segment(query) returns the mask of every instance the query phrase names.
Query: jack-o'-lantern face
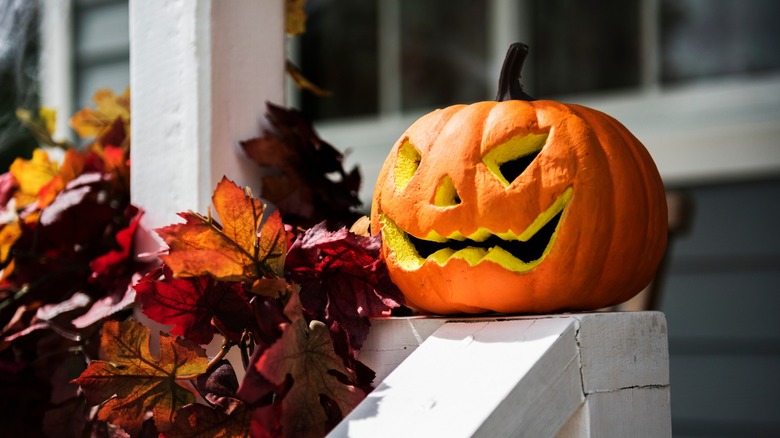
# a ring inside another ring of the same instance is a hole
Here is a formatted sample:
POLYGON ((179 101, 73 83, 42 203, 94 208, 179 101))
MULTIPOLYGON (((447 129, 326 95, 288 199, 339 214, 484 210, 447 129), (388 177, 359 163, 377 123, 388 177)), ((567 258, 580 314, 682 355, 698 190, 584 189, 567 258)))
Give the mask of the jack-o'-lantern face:
POLYGON ((666 239, 666 206, 662 183, 650 156, 638 140, 613 118, 592 109, 550 101, 507 100, 454 106, 428 113, 412 125, 395 144, 379 174, 372 207, 372 231, 382 231, 384 256, 392 278, 414 308, 439 313, 497 311, 504 312, 544 312, 569 309, 595 309, 629 299, 650 281, 664 252, 666 239))

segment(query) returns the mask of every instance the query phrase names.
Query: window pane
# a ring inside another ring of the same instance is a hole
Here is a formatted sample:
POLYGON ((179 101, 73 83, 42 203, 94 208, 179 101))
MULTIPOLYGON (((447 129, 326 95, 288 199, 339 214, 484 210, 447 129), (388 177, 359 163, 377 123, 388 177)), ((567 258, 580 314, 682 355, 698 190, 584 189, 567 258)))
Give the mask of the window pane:
POLYGON ((669 83, 704 77, 746 72, 757 72, 780 68, 780 27, 777 23, 780 12, 780 3, 775 0, 663 0, 662 5, 661 25, 663 54, 662 81, 669 83))
POLYGON ((531 80, 526 83, 527 93, 538 98, 565 93, 624 88, 638 86, 640 81, 639 0, 532 0, 531 5, 533 39, 526 68, 530 71, 531 80))
POLYGON ((457 103, 471 103, 489 98, 486 88, 487 56, 487 2, 470 0, 401 0, 401 28, 402 58, 401 62, 402 80, 402 109, 441 107, 457 103))
POLYGON ((317 97, 305 91, 301 93, 301 109, 309 117, 316 120, 321 119, 376 114, 378 107, 378 47, 376 2, 365 0, 308 0, 306 8, 308 16, 306 32, 300 36, 300 67, 304 75, 315 84, 334 93, 329 97, 317 97))

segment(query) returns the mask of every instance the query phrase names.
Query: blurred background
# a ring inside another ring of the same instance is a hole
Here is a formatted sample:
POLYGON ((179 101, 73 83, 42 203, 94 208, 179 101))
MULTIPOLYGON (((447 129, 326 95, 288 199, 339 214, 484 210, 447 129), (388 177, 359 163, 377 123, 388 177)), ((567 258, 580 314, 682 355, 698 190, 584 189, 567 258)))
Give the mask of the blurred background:
MULTIPOLYGON (((642 140, 655 158, 669 193, 683 202, 657 296, 651 306, 664 312, 668 318, 674 436, 780 436, 780 320, 775 311, 780 305, 780 28, 780 1, 763 0, 307 0, 307 33, 288 40, 288 55, 308 79, 333 93, 330 98, 315 97, 288 85, 287 104, 301 109, 316 125, 322 137, 349 154, 348 165, 359 164, 365 178, 361 196, 368 210, 376 175, 391 145, 418 116, 449 104, 492 100, 503 56, 510 42, 524 41, 532 48, 522 76, 526 91, 533 96, 589 105, 615 116, 642 140)), ((97 88, 108 87, 119 93, 129 85, 128 0, 0 0, 0 164, 5 170, 15 156, 28 156, 35 143, 15 121, 14 109, 56 104, 60 119, 57 132, 67 133, 67 117, 86 104, 97 88)))

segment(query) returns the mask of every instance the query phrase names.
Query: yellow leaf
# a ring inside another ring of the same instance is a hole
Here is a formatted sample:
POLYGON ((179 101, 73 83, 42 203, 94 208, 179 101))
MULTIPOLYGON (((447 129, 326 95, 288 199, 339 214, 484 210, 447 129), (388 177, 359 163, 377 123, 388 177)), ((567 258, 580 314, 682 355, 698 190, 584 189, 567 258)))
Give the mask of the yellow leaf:
POLYGON ((49 136, 53 135, 56 128, 56 110, 51 108, 45 107, 41 107, 39 111, 39 117, 43 124, 49 136))
POLYGON ((295 36, 305 32, 306 16, 304 8, 306 0, 285 0, 286 17, 285 24, 287 34, 291 36, 295 36))
POLYGON ((111 128, 114 121, 118 118, 122 119, 129 129, 130 115, 130 101, 129 88, 122 95, 115 95, 110 89, 101 89, 96 92, 93 98, 96 108, 85 108, 76 113, 70 121, 71 125, 80 137, 94 137, 111 128))
POLYGON ((22 207, 35 201, 41 189, 49 183, 59 172, 58 164, 50 160, 47 152, 42 149, 36 149, 33 153, 33 157, 29 160, 18 158, 10 165, 10 172, 18 183, 19 189, 15 196, 17 200, 17 207, 22 207))

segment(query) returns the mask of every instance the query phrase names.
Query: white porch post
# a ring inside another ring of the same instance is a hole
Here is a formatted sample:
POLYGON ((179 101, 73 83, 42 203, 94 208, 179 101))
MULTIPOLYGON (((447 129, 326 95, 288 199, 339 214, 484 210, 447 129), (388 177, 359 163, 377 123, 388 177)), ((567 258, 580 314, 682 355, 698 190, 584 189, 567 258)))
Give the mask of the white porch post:
POLYGON ((266 101, 284 104, 284 0, 130 0, 132 134, 132 202, 147 211, 143 222, 149 229, 178 221, 175 213, 188 210, 206 211, 212 191, 221 177, 225 174, 240 185, 249 185, 259 194, 259 179, 256 168, 239 151, 238 141, 248 139, 258 134, 266 101))

